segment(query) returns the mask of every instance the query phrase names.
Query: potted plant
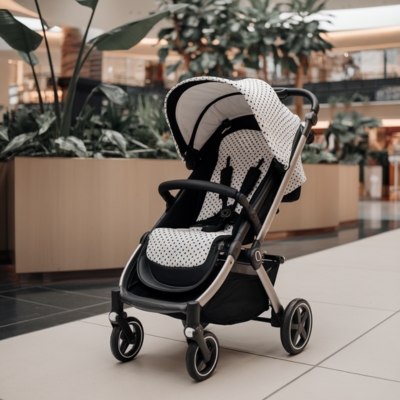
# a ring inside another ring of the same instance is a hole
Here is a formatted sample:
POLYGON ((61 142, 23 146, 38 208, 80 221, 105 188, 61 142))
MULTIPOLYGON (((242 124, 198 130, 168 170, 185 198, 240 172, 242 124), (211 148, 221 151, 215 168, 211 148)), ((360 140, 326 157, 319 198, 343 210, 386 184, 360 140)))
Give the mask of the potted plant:
MULTIPOLYGON (((339 163, 345 165, 360 165, 359 179, 360 183, 365 185, 362 190, 365 195, 365 188, 369 190, 370 185, 369 178, 372 172, 372 164, 380 164, 378 168, 374 168, 373 179, 374 183, 374 187, 382 187, 383 171, 387 170, 388 166, 388 162, 383 161, 388 158, 386 152, 386 159, 383 153, 378 152, 382 156, 377 156, 376 151, 369 150, 368 133, 366 129, 381 126, 381 121, 373 117, 365 116, 354 111, 350 112, 344 111, 337 113, 325 132, 325 139, 329 150, 339 159, 339 163), (377 184, 375 177, 379 177, 379 181, 377 184)), ((374 193, 380 191, 377 188, 374 193)), ((378 198, 381 198, 381 193, 378 198)))
MULTIPOLYGON (((157 184, 172 177, 186 177, 187 173, 181 163, 162 160, 137 159, 155 155, 159 158, 176 158, 170 138, 165 137, 160 119, 162 113, 159 101, 142 99, 135 106, 123 90, 113 85, 100 85, 93 91, 102 93, 108 100, 108 105, 100 115, 95 115, 92 107, 84 106, 76 121, 72 121, 71 112, 80 71, 92 49, 107 50, 128 49, 137 44, 157 22, 173 13, 181 11, 187 5, 178 4, 109 31, 91 40, 86 48, 85 42, 98 0, 76 0, 80 5, 91 8, 91 14, 64 106, 55 102, 53 110, 45 110, 42 103, 39 110, 23 110, 16 113, 7 113, 4 124, 0 126, 0 158, 9 161, 0 163, 0 182, 2 194, 7 189, 8 205, 7 220, 7 247, 13 257, 17 273, 25 273, 103 269, 122 267, 141 234, 152 225, 164 206, 155 196, 157 184)), ((42 23, 43 37, 20 23, 6 10, 0 10, 0 36, 30 64, 34 75, 36 60, 33 52, 46 37, 46 24, 41 14, 38 1, 35 2, 42 23)), ((55 88, 55 78, 52 70, 52 81, 55 88)))

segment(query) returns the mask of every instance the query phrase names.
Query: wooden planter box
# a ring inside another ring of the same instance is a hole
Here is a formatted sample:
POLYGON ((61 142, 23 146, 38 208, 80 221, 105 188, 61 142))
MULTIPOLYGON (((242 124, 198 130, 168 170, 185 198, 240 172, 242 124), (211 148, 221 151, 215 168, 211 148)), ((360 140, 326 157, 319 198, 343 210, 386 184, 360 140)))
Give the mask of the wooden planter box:
MULTIPOLYGON (((10 250, 17 274, 110 269, 123 267, 136 247, 143 233, 150 230, 163 213, 165 205, 158 193, 158 185, 163 181, 188 178, 189 172, 180 160, 151 160, 47 158, 18 157, 12 161, 0 164, 0 250, 10 250)), ((281 210, 274 221, 270 232, 282 232, 327 229, 335 229, 343 222, 356 220, 358 216, 358 166, 318 165, 304 165, 308 181, 302 187, 302 196, 298 202, 280 205, 281 210)))
POLYGON ((165 209, 165 203, 158 194, 158 185, 165 180, 186 178, 189 173, 182 162, 177 160, 116 159, 36 158, 19 157, 8 163, 9 181, 13 182, 8 193, 9 205, 14 204, 14 210, 9 208, 11 222, 8 227, 8 246, 14 257, 16 272, 21 273, 109 269, 123 267, 137 245, 142 234, 151 228, 165 209))
POLYGON ((307 180, 303 185, 300 199, 296 202, 292 203, 283 203, 280 207, 280 212, 275 218, 270 230, 270 232, 280 232, 314 230, 334 229, 338 228, 340 224, 357 220, 358 218, 359 180, 359 165, 353 165, 303 164, 307 180))

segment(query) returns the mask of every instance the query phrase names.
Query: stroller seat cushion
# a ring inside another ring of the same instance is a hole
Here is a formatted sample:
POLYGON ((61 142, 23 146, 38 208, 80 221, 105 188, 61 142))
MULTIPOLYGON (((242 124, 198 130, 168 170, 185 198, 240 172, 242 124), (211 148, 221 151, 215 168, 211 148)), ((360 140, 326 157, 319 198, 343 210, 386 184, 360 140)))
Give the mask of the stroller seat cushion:
POLYGON ((219 238, 218 242, 224 238, 229 237, 232 231, 232 227, 230 226, 223 231, 215 232, 207 232, 201 231, 201 228, 177 229, 167 228, 158 228, 153 230, 150 235, 146 251, 147 258, 154 263, 165 267, 178 268, 191 268, 201 266, 206 262, 213 244, 219 238))

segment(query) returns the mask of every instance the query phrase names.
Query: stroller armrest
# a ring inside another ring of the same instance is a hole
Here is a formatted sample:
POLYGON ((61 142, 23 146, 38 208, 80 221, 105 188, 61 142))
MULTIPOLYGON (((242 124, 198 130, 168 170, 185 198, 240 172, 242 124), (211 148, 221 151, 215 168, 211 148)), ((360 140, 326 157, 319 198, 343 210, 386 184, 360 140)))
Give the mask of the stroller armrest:
POLYGON ((169 190, 183 189, 203 191, 218 193, 218 194, 235 199, 243 208, 246 214, 257 234, 261 228, 261 224, 258 217, 257 213, 248 201, 246 196, 237 190, 225 185, 207 181, 199 180, 190 179, 186 180, 176 180, 163 182, 159 186, 159 193, 166 202, 168 207, 174 199, 169 190))

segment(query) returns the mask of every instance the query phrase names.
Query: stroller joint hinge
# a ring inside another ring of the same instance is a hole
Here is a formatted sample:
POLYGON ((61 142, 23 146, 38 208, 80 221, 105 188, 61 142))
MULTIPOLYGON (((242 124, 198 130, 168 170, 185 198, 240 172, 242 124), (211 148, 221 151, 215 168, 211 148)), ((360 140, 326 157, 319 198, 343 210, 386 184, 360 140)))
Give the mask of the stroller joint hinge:
POLYGON ((262 255, 260 249, 260 243, 257 239, 253 244, 252 248, 247 250, 246 251, 246 255, 250 263, 255 271, 257 271, 262 265, 262 260, 263 262, 262 255))
POLYGON ((271 311, 271 326, 274 327, 281 327, 282 325, 284 310, 282 306, 281 306, 277 314, 275 312, 272 307, 271 311))
POLYGON ((313 110, 305 115, 305 120, 307 121, 308 119, 311 123, 313 127, 314 126, 317 124, 318 120, 318 116, 313 110))

